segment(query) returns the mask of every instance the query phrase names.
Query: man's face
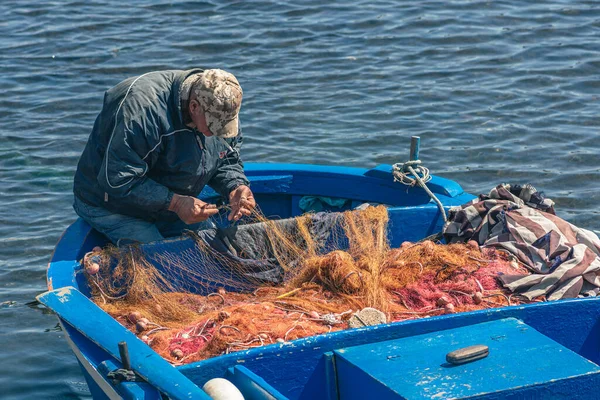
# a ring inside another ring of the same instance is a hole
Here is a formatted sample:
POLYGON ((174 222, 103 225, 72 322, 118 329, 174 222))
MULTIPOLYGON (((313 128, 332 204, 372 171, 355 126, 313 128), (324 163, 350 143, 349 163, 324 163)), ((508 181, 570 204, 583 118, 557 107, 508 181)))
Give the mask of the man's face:
POLYGON ((202 107, 198 101, 194 99, 190 101, 189 107, 190 107, 189 113, 195 128, 208 138, 214 135, 209 129, 206 122, 205 113, 202 107))

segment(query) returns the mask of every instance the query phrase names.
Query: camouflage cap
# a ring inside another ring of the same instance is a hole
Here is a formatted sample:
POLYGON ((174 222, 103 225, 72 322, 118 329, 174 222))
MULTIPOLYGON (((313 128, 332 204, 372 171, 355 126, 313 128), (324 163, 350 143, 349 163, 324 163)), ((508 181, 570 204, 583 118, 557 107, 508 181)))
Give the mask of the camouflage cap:
POLYGON ((227 72, 219 69, 209 69, 201 73, 194 84, 193 91, 195 96, 204 109, 207 126, 212 133, 218 137, 229 138, 237 136, 239 123, 238 120, 238 115, 241 105, 243 92, 239 83, 233 74, 227 72))

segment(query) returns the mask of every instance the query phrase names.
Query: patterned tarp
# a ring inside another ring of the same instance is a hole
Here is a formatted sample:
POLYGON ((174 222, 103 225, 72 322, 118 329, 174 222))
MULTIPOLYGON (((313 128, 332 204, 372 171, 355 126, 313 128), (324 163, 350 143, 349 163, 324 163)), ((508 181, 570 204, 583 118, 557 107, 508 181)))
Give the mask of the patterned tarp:
POLYGON ((521 293, 530 299, 545 295, 548 300, 577 297, 579 295, 597 295, 600 291, 600 241, 597 235, 588 230, 577 227, 556 216, 553 207, 554 203, 529 185, 499 185, 487 195, 482 195, 468 203, 450 210, 448 222, 444 229, 444 237, 448 243, 474 240, 483 246, 499 248, 510 252, 533 272, 526 277, 504 275, 499 277, 510 291, 521 293))

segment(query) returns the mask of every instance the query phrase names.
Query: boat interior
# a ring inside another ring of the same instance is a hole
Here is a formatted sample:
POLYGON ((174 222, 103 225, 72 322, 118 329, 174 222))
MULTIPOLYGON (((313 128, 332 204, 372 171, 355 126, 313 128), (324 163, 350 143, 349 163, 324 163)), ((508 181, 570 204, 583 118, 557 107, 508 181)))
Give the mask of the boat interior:
MULTIPOLYGON (((506 398, 533 395, 572 392, 572 398, 587 398, 578 387, 600 390, 600 304, 596 299, 586 298, 499 308, 454 315, 448 315, 336 332, 224 355, 195 363, 179 366, 173 370, 182 375, 164 376, 163 386, 154 377, 151 382, 125 382, 118 384, 118 393, 125 398, 139 398, 141 392, 148 398, 161 398, 157 387, 168 394, 168 388, 189 380, 199 387, 215 377, 226 378, 236 385, 246 399, 345 399, 506 398), (486 345, 489 350, 489 356, 456 365, 448 362, 446 357, 449 352, 474 345, 486 345)), ((358 168, 299 166, 292 168, 277 164, 253 164, 246 168, 256 200, 265 216, 282 219, 298 216, 306 211, 301 206, 309 201, 321 211, 335 212, 353 209, 365 203, 387 205, 389 215, 389 241, 393 247, 405 241, 415 241, 439 232, 443 223, 439 210, 424 190, 395 183, 388 164, 367 170, 358 168)), ((71 307, 81 312, 62 311, 59 300, 44 299, 40 301, 57 311, 71 344, 104 376, 121 367, 116 342, 127 341, 132 362, 150 369, 164 368, 165 364, 152 355, 152 350, 121 325, 88 300, 89 290, 81 271, 80 259, 94 247, 106 244, 106 239, 79 219, 65 233, 54 255, 49 271, 50 289, 72 288, 62 294, 62 303, 72 302, 71 307), (92 333, 100 324, 110 337, 104 339, 92 333)), ((446 208, 464 203, 474 198, 454 182, 434 176, 428 185, 446 208)), ((167 250, 175 241, 177 246, 186 246, 185 238, 151 244, 167 250)), ((205 201, 219 202, 219 195, 207 188, 201 196, 205 201)), ((228 224, 224 212, 217 223, 228 224)), ((93 380, 87 379, 90 387, 98 384, 93 380)))

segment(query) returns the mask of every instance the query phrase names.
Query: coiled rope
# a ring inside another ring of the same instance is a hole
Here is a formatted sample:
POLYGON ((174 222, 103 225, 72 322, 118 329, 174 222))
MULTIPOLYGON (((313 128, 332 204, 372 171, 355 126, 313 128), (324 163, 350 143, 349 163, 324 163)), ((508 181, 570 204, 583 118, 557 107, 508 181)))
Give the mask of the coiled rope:
POLYGON ((405 185, 413 187, 418 185, 426 191, 426 192, 437 205, 444 221, 447 222, 447 218, 444 207, 440 201, 430 189, 425 184, 431 180, 431 176, 429 173, 429 169, 421 165, 421 160, 413 160, 402 163, 394 163, 392 172, 394 177, 394 182, 399 182, 405 185))

